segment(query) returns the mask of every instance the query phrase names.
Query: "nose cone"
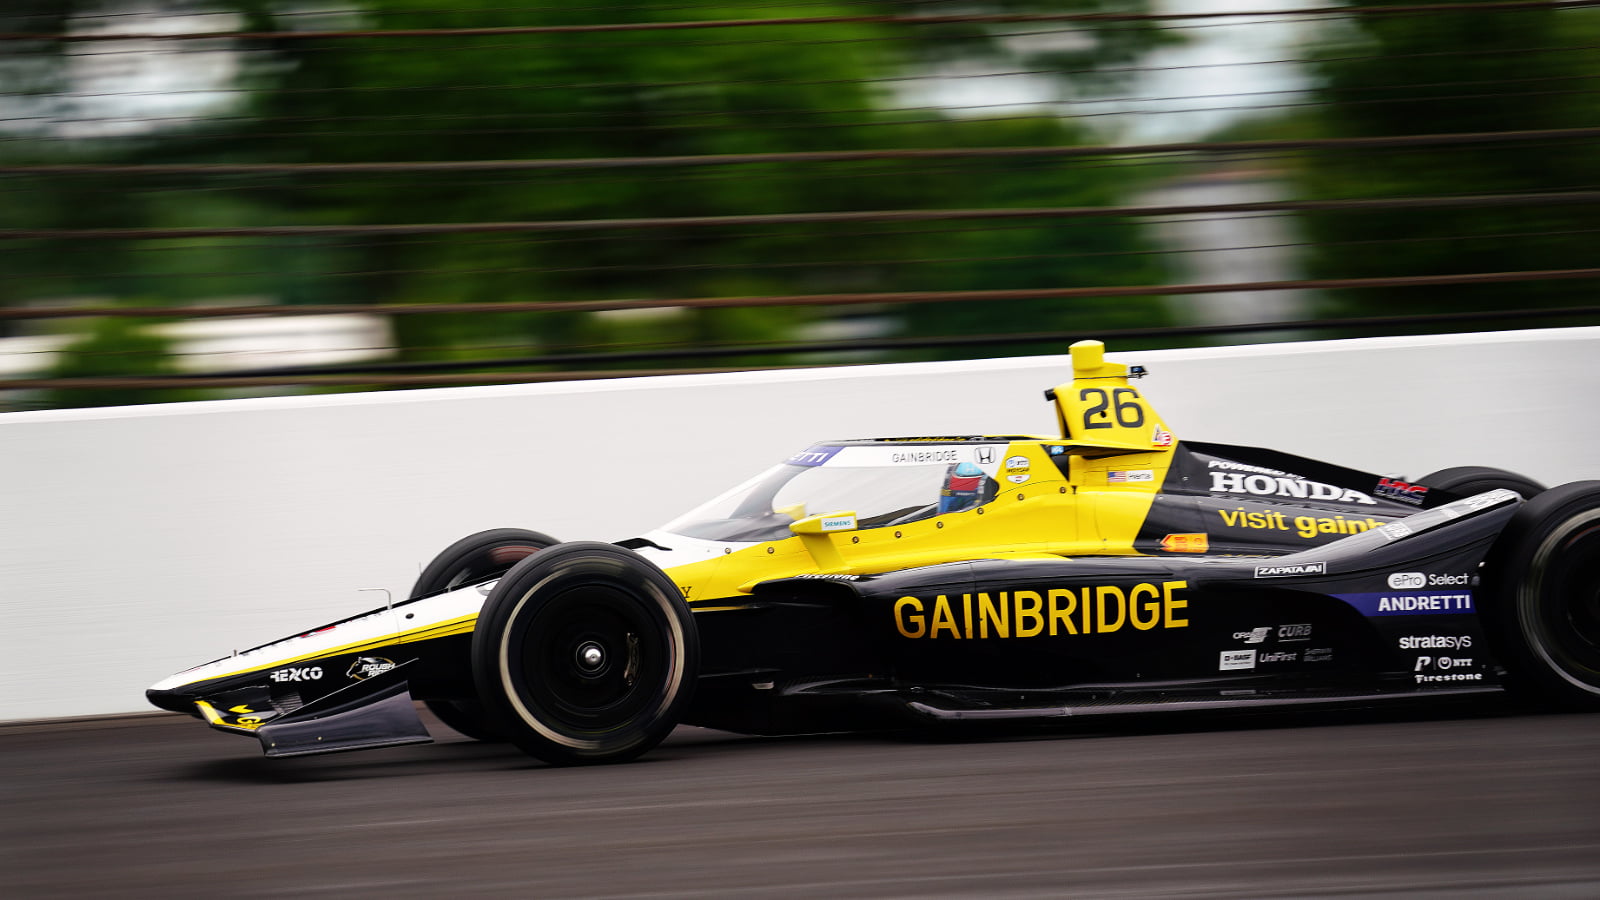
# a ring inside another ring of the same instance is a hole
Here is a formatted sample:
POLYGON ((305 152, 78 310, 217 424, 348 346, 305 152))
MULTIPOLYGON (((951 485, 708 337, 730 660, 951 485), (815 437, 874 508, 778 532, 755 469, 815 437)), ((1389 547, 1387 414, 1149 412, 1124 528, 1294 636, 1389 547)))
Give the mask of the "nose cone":
POLYGON ((151 688, 146 691, 147 700, 153 705, 160 709, 194 715, 198 715, 192 697, 174 690, 151 688))

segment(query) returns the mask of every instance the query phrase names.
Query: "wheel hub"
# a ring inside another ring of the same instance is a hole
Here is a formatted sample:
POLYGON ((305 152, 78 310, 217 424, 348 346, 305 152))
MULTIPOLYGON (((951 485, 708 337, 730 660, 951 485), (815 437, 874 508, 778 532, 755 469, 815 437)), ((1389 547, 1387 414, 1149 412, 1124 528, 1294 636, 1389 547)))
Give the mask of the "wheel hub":
POLYGON ((582 643, 577 647, 574 656, 579 670, 586 675, 592 675, 602 670, 606 663, 606 653, 604 647, 596 641, 590 640, 582 643))

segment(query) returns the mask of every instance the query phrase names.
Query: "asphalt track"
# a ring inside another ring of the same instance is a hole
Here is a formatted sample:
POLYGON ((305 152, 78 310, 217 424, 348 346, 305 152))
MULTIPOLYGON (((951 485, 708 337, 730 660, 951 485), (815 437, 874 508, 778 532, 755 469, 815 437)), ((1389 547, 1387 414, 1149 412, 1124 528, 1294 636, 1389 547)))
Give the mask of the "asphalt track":
POLYGON ((277 761, 259 758, 257 745, 176 715, 0 727, 0 895, 8 897, 626 897, 1215 897, 1600 898, 1600 715, 1507 715, 1493 708, 1343 716, 1334 725, 1304 714, 1215 723, 1132 720, 1048 739, 1018 736, 935 742, 852 736, 769 739, 684 728, 639 763, 606 767, 552 770, 503 747, 447 737, 432 745, 277 761))

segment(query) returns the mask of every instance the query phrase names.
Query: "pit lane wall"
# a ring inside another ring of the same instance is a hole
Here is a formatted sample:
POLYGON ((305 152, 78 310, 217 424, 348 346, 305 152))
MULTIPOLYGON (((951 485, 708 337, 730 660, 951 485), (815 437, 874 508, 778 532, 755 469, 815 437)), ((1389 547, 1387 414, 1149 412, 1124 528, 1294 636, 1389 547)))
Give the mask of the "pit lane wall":
MULTIPOLYGON (((180 669, 385 603, 385 590, 399 599, 432 555, 461 536, 490 527, 526 526, 566 539, 620 540, 659 524, 819 439, 869 436, 1056 432, 1044 389, 1071 378, 1067 356, 262 399, 0 415, 0 721, 144 711, 143 688, 180 669)), ((1550 484, 1600 477, 1600 327, 1465 335, 1312 342, 1116 354, 1111 359, 1150 368, 1140 387, 1178 438, 1265 446, 1383 473, 1414 477, 1452 465, 1489 465, 1513 469, 1550 484)))

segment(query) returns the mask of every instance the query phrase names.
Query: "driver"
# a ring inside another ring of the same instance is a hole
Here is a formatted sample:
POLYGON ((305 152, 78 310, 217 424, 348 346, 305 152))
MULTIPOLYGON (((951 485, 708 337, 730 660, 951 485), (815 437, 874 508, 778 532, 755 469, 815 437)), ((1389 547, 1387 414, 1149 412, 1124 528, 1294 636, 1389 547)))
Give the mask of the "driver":
POLYGON ((938 513, 942 514, 964 510, 977 504, 982 490, 984 475, 982 470, 969 461, 952 465, 947 469, 944 486, 941 490, 938 513))

